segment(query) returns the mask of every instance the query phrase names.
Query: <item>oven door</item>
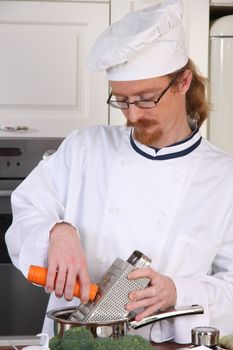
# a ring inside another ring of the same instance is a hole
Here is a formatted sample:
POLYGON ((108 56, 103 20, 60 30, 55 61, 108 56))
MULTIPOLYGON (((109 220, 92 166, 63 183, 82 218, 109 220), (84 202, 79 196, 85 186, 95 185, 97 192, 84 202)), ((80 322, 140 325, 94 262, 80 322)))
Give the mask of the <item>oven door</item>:
MULTIPOLYGON (((5 234, 12 221, 12 217, 10 201, 11 190, 6 190, 5 186, 1 186, 0 191, 0 278, 1 282, 0 295, 1 324, 0 331, 0 336, 25 335, 35 335, 41 332, 46 311, 49 295, 45 293, 44 288, 38 287, 30 284, 19 270, 15 268, 10 259, 5 242, 5 234)), ((2 180, 0 185, 3 185, 2 180)))
POLYGON ((0 189, 0 264, 5 263, 10 263, 11 261, 9 256, 8 253, 5 242, 5 233, 10 225, 11 225, 12 219, 11 209, 10 202, 10 196, 12 191, 10 190, 0 189))

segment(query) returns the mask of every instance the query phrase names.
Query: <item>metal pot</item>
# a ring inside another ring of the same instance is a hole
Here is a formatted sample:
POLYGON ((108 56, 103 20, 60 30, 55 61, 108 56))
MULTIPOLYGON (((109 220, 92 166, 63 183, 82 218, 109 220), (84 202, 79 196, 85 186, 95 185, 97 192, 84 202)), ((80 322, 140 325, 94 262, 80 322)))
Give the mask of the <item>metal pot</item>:
POLYGON ((191 305, 187 306, 177 307, 172 307, 165 309, 146 318, 138 322, 134 320, 135 313, 130 313, 128 317, 123 319, 111 321, 112 320, 97 322, 77 322, 69 320, 69 316, 75 311, 75 307, 69 307, 61 309, 51 310, 46 315, 54 321, 54 334, 62 337, 65 331, 73 327, 86 327, 91 331, 95 338, 118 338, 123 336, 127 334, 130 329, 136 329, 155 322, 165 319, 186 315, 203 314, 204 310, 202 306, 198 305, 191 305))

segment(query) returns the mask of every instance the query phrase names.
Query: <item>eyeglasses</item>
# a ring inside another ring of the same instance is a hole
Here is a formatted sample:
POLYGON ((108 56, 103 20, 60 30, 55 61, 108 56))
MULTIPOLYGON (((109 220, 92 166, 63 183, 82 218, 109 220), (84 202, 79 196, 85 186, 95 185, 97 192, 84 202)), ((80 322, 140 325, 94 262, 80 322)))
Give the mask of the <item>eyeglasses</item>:
POLYGON ((112 107, 120 109, 129 109, 129 105, 132 104, 133 104, 137 107, 143 109, 147 109, 154 108, 158 103, 164 95, 169 89, 175 81, 177 79, 178 75, 176 75, 170 82, 167 87, 163 90, 156 100, 139 100, 131 102, 126 101, 122 101, 111 99, 112 97, 112 92, 110 95, 107 101, 107 105, 108 104, 112 107))

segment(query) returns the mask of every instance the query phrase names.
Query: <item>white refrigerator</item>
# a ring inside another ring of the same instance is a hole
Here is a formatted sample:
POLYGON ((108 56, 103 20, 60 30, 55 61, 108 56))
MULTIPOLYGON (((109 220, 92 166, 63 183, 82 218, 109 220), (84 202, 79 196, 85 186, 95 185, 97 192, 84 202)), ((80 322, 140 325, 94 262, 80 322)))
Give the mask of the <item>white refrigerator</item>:
POLYGON ((210 101, 212 104, 212 109, 209 120, 209 139, 216 146, 233 155, 233 15, 228 15, 218 19, 211 25, 210 32, 210 101))

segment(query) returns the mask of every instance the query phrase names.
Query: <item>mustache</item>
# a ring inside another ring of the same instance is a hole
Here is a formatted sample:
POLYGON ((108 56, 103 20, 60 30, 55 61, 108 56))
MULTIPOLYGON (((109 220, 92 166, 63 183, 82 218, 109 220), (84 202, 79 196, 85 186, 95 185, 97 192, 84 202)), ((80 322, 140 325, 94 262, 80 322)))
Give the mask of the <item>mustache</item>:
POLYGON ((158 125, 158 122, 155 120, 144 119, 140 119, 135 122, 130 122, 132 121, 127 120, 127 126, 136 127, 148 127, 158 125))

